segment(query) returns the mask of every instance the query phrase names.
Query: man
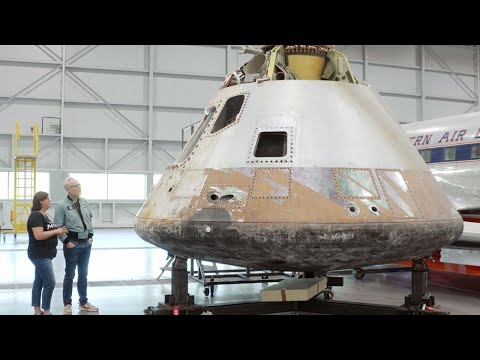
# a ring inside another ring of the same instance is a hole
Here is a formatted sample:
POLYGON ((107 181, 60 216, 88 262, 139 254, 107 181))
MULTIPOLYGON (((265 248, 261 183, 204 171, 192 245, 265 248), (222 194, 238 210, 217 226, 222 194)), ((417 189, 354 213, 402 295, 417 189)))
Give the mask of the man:
POLYGON ((80 197, 81 193, 81 185, 76 179, 69 177, 64 182, 64 188, 68 195, 65 199, 56 206, 54 221, 59 228, 66 226, 69 230, 68 234, 59 236, 59 240, 63 242, 63 251, 66 264, 63 289, 64 315, 72 315, 72 290, 76 267, 78 266, 78 278, 77 287, 79 298, 79 310, 84 311, 98 312, 98 308, 88 302, 87 293, 87 278, 89 261, 93 240, 92 214, 87 201, 80 197))

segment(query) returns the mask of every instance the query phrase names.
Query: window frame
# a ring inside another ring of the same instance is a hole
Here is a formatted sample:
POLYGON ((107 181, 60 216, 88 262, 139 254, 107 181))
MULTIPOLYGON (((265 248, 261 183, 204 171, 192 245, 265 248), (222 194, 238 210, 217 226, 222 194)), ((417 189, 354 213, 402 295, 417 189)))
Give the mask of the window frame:
POLYGON ((252 142, 247 163, 292 163, 293 159, 295 139, 295 129, 292 127, 264 127, 256 129, 252 142), (259 139, 260 133, 265 132, 287 132, 287 152, 285 156, 279 157, 256 157, 255 153, 259 139))
POLYGON ((443 150, 443 161, 455 161, 456 159, 456 147, 452 146, 454 147, 445 147, 443 150), (450 155, 450 153, 453 153, 453 158, 447 158, 447 155, 450 155))
POLYGON ((284 158, 287 156, 288 150, 288 132, 284 131, 264 131, 258 133, 255 148, 253 151, 253 154, 255 158, 269 159, 274 158, 284 158), (266 141, 268 141, 266 137, 267 136, 266 134, 279 134, 284 134, 283 141, 282 155, 272 156, 260 156, 257 154, 259 150, 259 147, 261 140, 266 141), (262 139, 262 135, 266 135, 264 139, 262 139))
POLYGON ((430 163, 431 161, 431 150, 429 149, 425 150, 421 150, 419 151, 421 156, 425 162, 426 163, 430 163), (428 160, 427 157, 423 155, 428 155, 428 160))
POLYGON ((479 159, 480 157, 480 144, 473 144, 471 147, 470 158, 473 159, 479 159), (475 149, 478 153, 478 156, 474 156, 474 153, 475 149))
POLYGON ((214 136, 231 127, 238 123, 240 120, 249 97, 249 93, 245 93, 241 93, 233 94, 222 102, 218 108, 217 106, 218 115, 215 117, 214 122, 210 131, 209 136, 214 136), (239 110, 235 116, 235 120, 227 124, 216 130, 215 129, 216 125, 220 118, 226 108, 227 103, 232 99, 239 96, 243 96, 244 98, 239 110))

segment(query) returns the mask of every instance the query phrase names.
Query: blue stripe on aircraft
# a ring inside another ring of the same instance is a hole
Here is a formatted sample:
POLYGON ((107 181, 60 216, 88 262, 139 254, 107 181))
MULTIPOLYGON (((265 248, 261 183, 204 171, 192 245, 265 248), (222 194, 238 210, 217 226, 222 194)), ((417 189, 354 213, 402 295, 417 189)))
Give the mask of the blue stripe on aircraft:
POLYGON ((463 145, 444 147, 439 147, 428 149, 420 149, 418 153, 422 154, 426 152, 430 152, 430 160, 425 162, 429 164, 431 163, 446 162, 455 162, 476 159, 480 159, 480 149, 476 151, 478 156, 472 158, 472 147, 475 146, 479 147, 479 144, 467 144, 463 145), (455 149, 455 156, 453 159, 445 160, 445 149, 451 149, 455 149))

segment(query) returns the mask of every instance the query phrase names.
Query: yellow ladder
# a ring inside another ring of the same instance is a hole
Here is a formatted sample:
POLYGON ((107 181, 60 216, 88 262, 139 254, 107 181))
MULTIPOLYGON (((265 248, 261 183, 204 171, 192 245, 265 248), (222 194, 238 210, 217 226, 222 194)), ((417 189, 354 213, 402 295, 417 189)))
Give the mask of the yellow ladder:
POLYGON ((27 233, 27 220, 29 215, 33 197, 36 191, 36 164, 38 156, 38 144, 39 140, 38 133, 38 123, 27 123, 17 122, 16 126, 14 142, 14 192, 13 207, 10 214, 10 220, 13 226, 12 230, 3 231, 4 234, 9 233, 13 233, 15 239, 18 234, 27 233))

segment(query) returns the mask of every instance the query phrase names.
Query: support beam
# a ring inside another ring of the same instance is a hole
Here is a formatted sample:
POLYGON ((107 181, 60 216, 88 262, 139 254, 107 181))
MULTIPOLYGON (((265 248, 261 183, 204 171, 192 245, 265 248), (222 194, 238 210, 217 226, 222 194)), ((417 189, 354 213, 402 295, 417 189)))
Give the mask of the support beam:
POLYGON ((159 149, 163 151, 171 160, 175 160, 175 158, 162 147, 161 146, 154 142, 153 145, 157 147, 159 149))
POLYGON ((150 172, 153 168, 153 146, 152 142, 153 134, 153 117, 154 95, 154 79, 155 55, 156 49, 155 45, 149 45, 149 98, 148 107, 149 105, 148 112, 148 166, 147 168, 150 172))
POLYGON ((63 170, 64 166, 64 118, 65 96, 65 73, 66 45, 62 45, 62 64, 61 87, 61 91, 60 98, 61 96, 60 119, 60 152, 59 156, 60 156, 59 162, 60 166, 60 170, 63 170))
POLYGON ((66 64, 70 65, 86 55, 96 48, 99 45, 90 45, 82 49, 73 55, 68 59, 66 60, 66 64))
POLYGON ((103 166, 101 165, 84 152, 76 146, 74 145, 70 142, 64 139, 64 143, 67 144, 72 147, 83 155, 88 159, 98 166, 99 168, 103 170, 103 166))
POLYGON ((225 73, 226 75, 229 71, 230 65, 229 61, 230 53, 232 49, 232 47, 233 46, 230 45, 226 46, 225 61, 225 73))
POLYGON ((108 156, 108 138, 105 138, 104 143, 104 166, 105 170, 108 170, 108 161, 109 163, 108 156))
POLYGON ((424 45, 420 45, 420 50, 421 72, 421 111, 422 111, 420 120, 426 120, 426 86, 425 65, 425 47, 424 45))
POLYGON ((206 80, 223 82, 224 78, 224 76, 219 76, 204 74, 199 74, 177 73, 168 73, 154 72, 154 76, 156 77, 160 77, 178 79, 183 79, 202 80, 206 80))
POLYGON ((476 93, 477 97, 476 110, 479 111, 480 111, 480 45, 477 45, 476 48, 476 93))
POLYGON ((449 75, 457 84, 469 97, 469 98, 474 99, 475 97, 475 93, 470 88, 448 64, 433 50, 430 46, 426 46, 426 48, 430 54, 439 65, 449 70, 450 71, 449 75))
POLYGON ((124 207, 117 204, 116 203, 116 207, 117 207, 132 215, 134 218, 136 215, 137 214, 125 208, 124 207))
POLYGON ((56 144, 60 139, 60 137, 55 137, 53 141, 50 141, 43 146, 39 149, 39 154, 47 147, 51 145, 56 144))
POLYGON ((130 156, 146 144, 148 143, 148 141, 144 141, 132 150, 125 155, 119 159, 113 164, 108 166, 109 170, 114 169, 115 166, 123 160, 129 157, 130 156))
MULTIPOLYGON (((183 112, 193 114, 202 114, 204 109, 204 108, 195 107, 173 106, 153 106, 153 111, 178 112, 183 112)), ((56 99, 48 98, 33 98, 16 96, 11 102, 21 102, 25 104, 33 103, 34 104, 41 102, 49 105, 61 102, 61 98, 56 99)), ((71 101, 64 100, 64 105, 70 106, 85 107, 99 109, 104 109, 109 107, 106 104, 102 103, 79 101, 71 101)), ((144 105, 140 104, 110 103, 109 105, 118 109, 135 110, 148 111, 148 104, 144 105)), ((6 101, 10 98, 0 96, 0 101, 6 101)), ((146 133, 144 138, 147 138, 146 133)))
POLYGON ((368 81, 368 50, 367 45, 363 45, 363 77, 364 81, 368 81))
POLYGON ((47 68, 54 68, 61 64, 61 62, 52 62, 36 60, 35 61, 31 60, 18 60, 4 59, 0 59, 0 65, 12 66, 21 67, 26 67, 47 68))
POLYGON ((71 79, 88 92, 92 95, 94 99, 98 100, 98 99, 102 101, 118 118, 123 120, 132 127, 143 135, 143 136, 148 137, 143 130, 139 128, 131 121, 125 116, 121 113, 108 102, 77 76, 74 73, 67 69, 67 74, 71 79))
POLYGON ((478 101, 474 102, 464 113, 469 113, 471 109, 474 109, 472 108, 476 107, 478 112, 478 101))
MULTIPOLYGON (((13 158, 15 153, 15 135, 13 132, 11 135, 11 154, 12 154, 11 158, 13 158)), ((13 162, 11 162, 10 166, 13 168, 13 162)))
POLYGON ((62 62, 62 58, 61 58, 53 51, 45 45, 34 45, 38 48, 50 58, 54 61, 59 63, 62 62))
POLYGON ((9 105, 15 98, 21 94, 27 94, 37 88, 44 83, 52 78, 60 72, 59 68, 60 69, 62 65, 59 65, 39 78, 32 82, 28 85, 22 89, 0 104, 0 112, 6 109, 9 105))
MULTIPOLYGON (((109 68, 96 66, 78 65, 68 65, 67 63, 66 67, 67 69, 77 73, 81 72, 88 73, 114 74, 125 75, 144 76, 148 76, 150 72, 149 70, 136 70, 121 68, 109 68)), ((198 80, 221 81, 225 78, 219 75, 184 73, 175 73, 171 72, 167 73, 163 72, 155 72, 154 70, 153 75, 154 77, 158 77, 176 79, 198 80)), ((0 62, 2 61, 0 58, 0 62)))

